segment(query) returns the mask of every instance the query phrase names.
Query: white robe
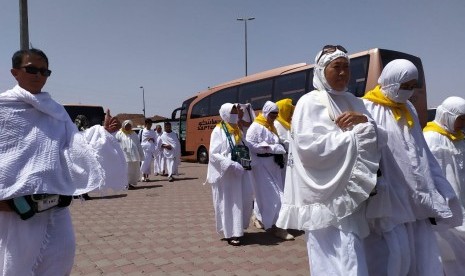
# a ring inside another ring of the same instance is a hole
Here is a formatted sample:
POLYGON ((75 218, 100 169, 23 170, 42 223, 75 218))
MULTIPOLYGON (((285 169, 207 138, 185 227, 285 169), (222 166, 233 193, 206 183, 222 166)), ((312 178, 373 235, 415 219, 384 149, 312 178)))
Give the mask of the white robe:
POLYGON ((156 143, 154 153, 154 172, 161 175, 164 169, 165 165, 164 158, 161 146, 161 136, 163 133, 164 132, 160 133, 156 132, 156 143))
POLYGON ((135 132, 131 132, 130 134, 126 134, 121 130, 116 133, 115 137, 119 142, 124 154, 127 164, 127 184, 136 186, 140 178, 140 163, 144 158, 144 154, 138 136, 135 132))
POLYGON ((157 142, 157 136, 154 130, 149 130, 145 128, 142 130, 142 138, 141 145, 143 150, 144 156, 144 158, 141 164, 140 171, 144 174, 151 174, 151 168, 152 160, 154 159, 154 155, 156 148, 157 142))
POLYGON ((380 157, 379 150, 378 132, 375 124, 370 121, 359 124, 349 130, 343 131, 331 120, 331 116, 336 117, 342 112, 350 110, 367 114, 362 101, 347 93, 340 95, 330 95, 325 91, 313 91, 303 96, 298 102, 293 114, 283 203, 277 223, 277 227, 306 230, 307 240, 312 275, 329 275, 323 271, 332 271, 338 275, 367 275, 367 267, 362 240, 370 232, 365 215, 366 201, 376 184, 376 174, 380 157))
MULTIPOLYGON (((290 131, 291 130, 286 129, 278 120, 274 120, 274 125, 277 131, 279 138, 280 143, 283 145, 287 153, 289 149, 290 131)), ((288 153, 284 154, 284 164, 287 164, 288 158, 288 153)), ((285 169, 282 171, 283 183, 285 183, 285 179, 286 171, 285 169)))
MULTIPOLYGON (((80 133, 62 106, 51 99, 50 94, 44 92, 34 95, 16 85, 13 89, 0 94, 0 201, 25 195, 44 193, 67 195, 77 195, 95 190, 123 190, 126 185, 126 162, 116 140, 99 125, 80 133)), ((70 273, 73 265, 75 248, 74 233, 68 208, 55 208, 36 214, 24 222, 14 211, 0 211, 0 275, 66 275, 70 273)))
POLYGON ((180 143, 177 135, 173 132, 169 133, 165 132, 160 136, 161 143, 167 145, 171 145, 172 148, 170 149, 163 148, 162 153, 165 160, 167 171, 169 177, 178 172, 178 167, 180 163, 181 151, 180 147, 180 143))
POLYGON ((281 154, 285 153, 284 148, 280 145, 278 136, 260 124, 253 122, 247 131, 246 140, 250 150, 254 192, 256 203, 260 212, 261 220, 264 225, 265 229, 271 228, 276 223, 281 205, 281 199, 284 185, 282 175, 283 170, 274 161, 274 157, 258 157, 257 154, 272 153, 281 154), (264 146, 268 146, 268 149, 264 149, 264 146))
POLYGON ((433 131, 424 132, 425 139, 431 151, 438 162, 445 176, 452 186, 459 200, 464 218, 461 225, 450 229, 439 229, 436 233, 440 250, 442 261, 446 275, 462 275, 465 271, 465 140, 452 141, 445 136, 433 131))
POLYGON ((447 203, 454 205, 455 195, 450 185, 443 175, 439 166, 427 146, 415 110, 409 102, 408 107, 414 119, 414 126, 410 129, 405 120, 396 121, 390 108, 369 101, 364 99, 366 108, 372 115, 379 127, 385 129, 388 135, 387 147, 382 148, 382 158, 380 162, 380 167, 382 174, 377 184, 377 194, 369 199, 367 207, 367 216, 370 221, 372 234, 367 240, 366 247, 369 264, 374 264, 368 268, 371 274, 388 273, 387 275, 395 275, 404 274, 407 268, 409 275, 438 275, 442 269, 439 260, 439 255, 436 241, 433 234, 428 218, 435 218, 439 221, 454 224, 458 223, 447 203), (407 242, 401 242, 392 231, 399 233, 407 233, 407 242), (369 257, 379 256, 377 266, 369 257), (395 253, 403 252, 404 256, 395 253))
MULTIPOLYGON (((211 135, 209 151, 210 155, 207 174, 207 182, 212 185, 213 204, 214 206, 217 232, 223 234, 225 238, 238 237, 243 236, 244 229, 248 227, 252 211, 253 196, 250 171, 243 171, 239 174, 234 170, 233 163, 236 162, 231 160, 231 150, 225 132, 219 127, 215 127, 211 135)), ((234 137, 232 142, 235 144, 234 137)))

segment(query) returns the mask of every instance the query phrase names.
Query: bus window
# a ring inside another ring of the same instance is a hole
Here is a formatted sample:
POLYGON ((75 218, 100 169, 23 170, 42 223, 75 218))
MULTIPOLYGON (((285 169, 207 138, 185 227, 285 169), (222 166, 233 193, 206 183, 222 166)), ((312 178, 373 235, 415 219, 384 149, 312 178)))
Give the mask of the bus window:
POLYGON ((237 87, 232 87, 234 88, 227 88, 222 90, 215 93, 210 96, 210 114, 208 115, 212 116, 219 115, 219 110, 222 104, 227 103, 238 103, 237 98, 238 100, 237 93, 237 87))
POLYGON ((260 109, 264 105, 267 100, 272 100, 272 78, 267 80, 255 82, 248 84, 242 85, 244 86, 239 87, 239 96, 238 103, 251 103, 254 109, 260 109))
POLYGON ((308 87, 307 92, 310 92, 316 89, 314 87, 313 84, 314 68, 310 68, 308 73, 308 87))
POLYGON ((203 117, 208 116, 210 103, 210 96, 207 96, 195 104, 192 108, 191 114, 190 118, 199 118, 203 117))
MULTIPOLYGON (((380 49, 380 54, 383 68, 391 61, 395 59, 406 59, 410 61, 417 67, 419 77, 420 76, 424 76, 423 68, 422 63, 420 58, 407 54, 395 51, 390 50, 380 49)), ((423 78, 419 78, 418 83, 418 88, 423 88, 424 83, 424 79, 423 78)))
POLYGON ((277 77, 275 81, 275 85, 274 100, 278 101, 285 98, 291 98, 295 105, 297 101, 305 92, 306 77, 307 73, 306 71, 296 73, 290 74, 277 77))
POLYGON ((367 55, 361 57, 350 59, 350 66, 351 76, 348 87, 349 92, 353 94, 358 97, 362 97, 365 93, 368 69, 369 60, 369 56, 367 55))

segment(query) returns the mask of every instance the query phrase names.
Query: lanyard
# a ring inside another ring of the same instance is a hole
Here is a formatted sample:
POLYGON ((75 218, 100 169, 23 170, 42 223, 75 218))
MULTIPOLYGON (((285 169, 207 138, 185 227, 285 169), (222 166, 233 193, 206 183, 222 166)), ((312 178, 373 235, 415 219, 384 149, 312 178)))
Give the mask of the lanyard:
POLYGON ((221 122, 223 129, 224 130, 228 140, 229 146, 230 146, 232 155, 234 154, 234 146, 232 141, 231 136, 229 132, 226 127, 225 123, 223 121, 221 122))

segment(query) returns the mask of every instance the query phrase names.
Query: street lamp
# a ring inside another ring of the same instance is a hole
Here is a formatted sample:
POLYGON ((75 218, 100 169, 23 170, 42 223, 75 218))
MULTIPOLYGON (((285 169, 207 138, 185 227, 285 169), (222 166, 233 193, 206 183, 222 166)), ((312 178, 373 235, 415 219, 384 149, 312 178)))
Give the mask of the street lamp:
POLYGON ((237 21, 242 21, 246 24, 244 24, 245 28, 245 76, 249 75, 248 74, 247 69, 247 21, 253 20, 256 18, 252 17, 245 17, 243 18, 237 18, 237 21))
POLYGON ((28 4, 27 0, 19 0, 20 21, 20 48, 21 50, 25 50, 29 49, 29 40, 28 19, 28 4))
POLYGON ((142 89, 143 101, 143 112, 144 118, 146 118, 145 107, 145 96, 144 87, 142 86, 139 87, 142 89))

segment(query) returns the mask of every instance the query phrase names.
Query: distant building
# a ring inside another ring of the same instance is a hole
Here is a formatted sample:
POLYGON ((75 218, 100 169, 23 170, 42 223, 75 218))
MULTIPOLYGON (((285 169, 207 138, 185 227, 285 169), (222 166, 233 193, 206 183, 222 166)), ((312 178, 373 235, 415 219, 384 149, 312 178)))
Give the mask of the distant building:
MULTIPOLYGON (((144 114, 134 114, 120 113, 122 114, 118 114, 114 117, 117 117, 120 122, 122 122, 126 120, 131 120, 134 124, 133 128, 134 127, 142 127, 144 126, 145 118, 143 115, 144 114)), ((155 115, 151 117, 146 117, 152 120, 154 122, 166 120, 168 118, 157 115, 155 115)), ((151 127, 154 128, 154 127, 155 126, 151 127)))

